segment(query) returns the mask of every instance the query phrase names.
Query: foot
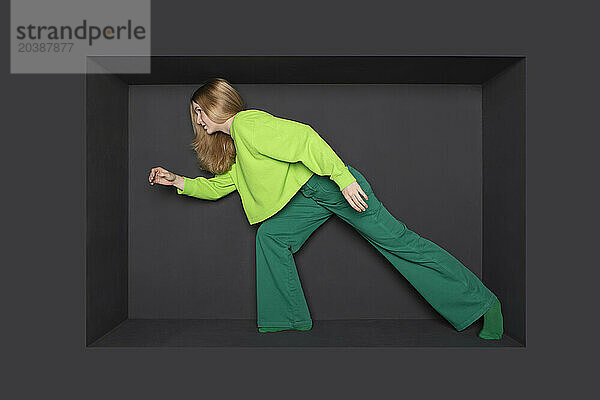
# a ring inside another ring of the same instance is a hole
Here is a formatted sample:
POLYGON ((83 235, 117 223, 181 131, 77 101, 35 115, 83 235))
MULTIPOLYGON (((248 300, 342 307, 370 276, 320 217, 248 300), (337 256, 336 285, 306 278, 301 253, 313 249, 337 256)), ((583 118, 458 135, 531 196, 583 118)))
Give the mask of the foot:
POLYGON ((500 303, 497 298, 496 300, 487 312, 483 316, 484 320, 483 327, 477 336, 484 339, 498 340, 502 338, 503 330, 503 317, 501 311, 501 307, 500 303))
POLYGON ((306 331, 311 329, 312 325, 310 326, 293 328, 289 327, 260 327, 258 328, 259 332, 263 333, 268 332, 275 332, 285 330, 295 330, 306 331))

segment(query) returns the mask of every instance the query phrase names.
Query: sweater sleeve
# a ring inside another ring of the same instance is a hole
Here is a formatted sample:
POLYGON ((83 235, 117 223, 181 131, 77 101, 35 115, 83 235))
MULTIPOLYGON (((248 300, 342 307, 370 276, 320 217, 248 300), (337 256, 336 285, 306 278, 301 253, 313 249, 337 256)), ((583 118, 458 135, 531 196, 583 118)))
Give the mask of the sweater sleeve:
POLYGON ((184 186, 183 190, 177 189, 177 194, 182 194, 206 200, 217 200, 236 190, 236 188, 232 176, 233 167, 231 169, 223 174, 216 175, 212 178, 199 177, 193 178, 184 177, 184 186))
POLYGON ((323 138, 309 125, 275 116, 265 113, 255 126, 252 138, 252 145, 257 152, 271 158, 291 163, 301 162, 309 169, 320 176, 329 176, 331 180, 335 182, 341 190, 356 180, 344 163, 323 138))

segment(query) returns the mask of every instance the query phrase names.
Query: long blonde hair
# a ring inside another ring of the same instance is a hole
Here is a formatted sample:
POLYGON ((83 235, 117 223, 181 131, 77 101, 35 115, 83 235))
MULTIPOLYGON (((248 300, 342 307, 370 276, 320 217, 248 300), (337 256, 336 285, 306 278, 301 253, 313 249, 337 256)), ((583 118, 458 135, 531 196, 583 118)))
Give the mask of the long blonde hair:
POLYGON ((233 140, 229 134, 218 132, 209 135, 196 121, 194 108, 192 102, 196 102, 209 118, 216 123, 223 123, 232 116, 244 109, 244 102, 241 96, 224 78, 213 78, 206 81, 190 97, 190 115, 194 136, 191 145, 196 154, 199 167, 214 174, 221 174, 227 172, 235 161, 236 152, 233 140))

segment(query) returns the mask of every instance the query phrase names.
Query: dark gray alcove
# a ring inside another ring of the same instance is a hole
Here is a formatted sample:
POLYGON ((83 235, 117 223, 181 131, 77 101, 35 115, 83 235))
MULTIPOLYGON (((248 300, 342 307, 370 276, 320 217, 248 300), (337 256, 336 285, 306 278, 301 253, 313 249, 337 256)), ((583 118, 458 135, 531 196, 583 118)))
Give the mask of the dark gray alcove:
MULTIPOLYGON (((524 57, 317 56, 151 56, 152 74, 89 74, 86 78, 86 296, 87 346, 462 346, 525 346, 525 205, 526 61, 524 57), (440 317, 389 262, 349 226, 335 216, 312 235, 295 257, 314 322, 312 331, 259 334, 256 329, 255 232, 259 225, 248 225, 237 191, 215 202, 176 195, 174 188, 147 185, 149 168, 159 165, 184 176, 212 176, 197 168, 189 143, 192 138, 187 101, 193 90, 208 77, 224 77, 240 91, 249 108, 263 109, 278 116, 308 123, 319 132, 345 162, 362 172, 389 211, 414 231, 446 248, 470 269, 502 300, 506 336, 501 342, 478 339, 479 321, 460 333, 440 317)), ((90 62, 101 67, 108 61, 128 62, 126 57, 94 57, 90 62)))

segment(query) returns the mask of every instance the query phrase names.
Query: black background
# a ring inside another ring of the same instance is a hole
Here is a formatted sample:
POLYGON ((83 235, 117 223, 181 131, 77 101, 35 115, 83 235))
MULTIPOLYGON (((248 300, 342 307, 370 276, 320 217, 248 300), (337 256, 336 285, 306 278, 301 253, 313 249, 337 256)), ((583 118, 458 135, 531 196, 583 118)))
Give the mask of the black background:
MULTIPOLYGON (((3 186, 2 363, 5 368, 3 391, 15 393, 9 398, 37 398, 51 394, 87 398, 177 398, 185 395, 272 396, 442 396, 478 398, 490 391, 490 398, 521 396, 525 387, 540 395, 564 396, 593 383, 594 369, 585 367, 594 347, 596 309, 595 288, 598 263, 596 258, 597 214, 591 205, 597 204, 596 147, 589 142, 597 136, 598 84, 597 18, 585 2, 571 2, 568 6, 536 2, 422 1, 414 4, 378 2, 347 4, 264 2, 228 3, 171 1, 152 1, 152 54, 253 55, 361 54, 366 55, 525 55, 527 59, 527 345, 526 349, 446 349, 442 348, 334 349, 85 349, 83 214, 84 176, 84 77, 80 75, 10 75, 9 56, 2 62, 3 186)), ((2 4, 6 32, 10 27, 8 2, 2 4)), ((9 35, 4 36, 4 55, 9 53, 9 35)))

